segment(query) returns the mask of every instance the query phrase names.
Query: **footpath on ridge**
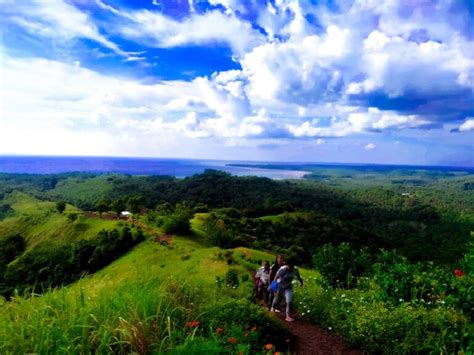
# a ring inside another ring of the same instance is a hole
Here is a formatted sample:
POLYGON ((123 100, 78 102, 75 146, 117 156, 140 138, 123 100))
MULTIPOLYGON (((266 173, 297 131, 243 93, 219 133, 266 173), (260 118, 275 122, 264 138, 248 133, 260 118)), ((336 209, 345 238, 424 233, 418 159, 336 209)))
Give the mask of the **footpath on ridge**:
POLYGON ((362 355, 363 352, 346 344, 342 338, 336 334, 327 331, 316 325, 301 320, 296 317, 294 322, 288 322, 284 321, 285 316, 283 312, 275 314, 284 324, 293 336, 296 343, 294 347, 297 354, 306 355, 324 355, 322 354, 337 355, 341 354, 348 355, 362 355))

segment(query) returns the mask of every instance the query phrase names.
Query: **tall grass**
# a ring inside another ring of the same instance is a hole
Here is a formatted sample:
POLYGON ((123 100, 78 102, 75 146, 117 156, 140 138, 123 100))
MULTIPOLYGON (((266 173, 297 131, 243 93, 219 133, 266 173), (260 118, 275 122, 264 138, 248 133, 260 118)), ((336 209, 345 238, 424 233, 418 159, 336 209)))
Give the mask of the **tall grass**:
POLYGON ((185 286, 185 284, 170 280, 162 284, 152 280, 132 282, 120 287, 102 289, 95 295, 88 295, 82 287, 57 289, 40 297, 32 295, 28 298, 15 297, 9 302, 3 302, 0 312, 0 353, 88 353, 92 352, 105 353, 127 353, 134 352, 143 354, 148 351, 165 351, 173 347, 179 340, 176 330, 183 328, 186 321, 192 318, 195 312, 192 306, 195 297, 199 297, 200 289, 185 286))

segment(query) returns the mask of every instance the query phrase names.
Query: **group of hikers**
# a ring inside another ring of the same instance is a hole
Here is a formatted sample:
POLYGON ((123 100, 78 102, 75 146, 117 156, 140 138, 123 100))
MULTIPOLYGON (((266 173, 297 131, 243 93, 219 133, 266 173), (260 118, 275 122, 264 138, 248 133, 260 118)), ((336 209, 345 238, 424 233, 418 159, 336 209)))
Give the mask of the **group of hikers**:
POLYGON ((274 263, 271 267, 268 260, 264 261, 263 266, 260 267, 255 275, 256 293, 257 299, 262 300, 271 312, 280 312, 280 304, 283 297, 284 296, 286 304, 286 315, 285 319, 287 322, 291 322, 295 320, 291 317, 291 309, 293 296, 292 283, 295 278, 300 282, 301 286, 303 286, 303 281, 298 270, 295 266, 293 261, 289 260, 286 263, 283 255, 278 254, 274 263))

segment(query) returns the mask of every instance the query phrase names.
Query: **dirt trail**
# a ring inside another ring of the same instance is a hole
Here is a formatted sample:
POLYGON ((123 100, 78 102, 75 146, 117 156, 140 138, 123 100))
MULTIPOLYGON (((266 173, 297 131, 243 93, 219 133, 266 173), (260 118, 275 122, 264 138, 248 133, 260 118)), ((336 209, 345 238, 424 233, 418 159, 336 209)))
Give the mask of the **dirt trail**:
POLYGON ((316 325, 301 320, 296 317, 294 322, 288 322, 284 321, 284 312, 274 314, 285 324, 285 325, 293 335, 296 341, 295 348, 297 354, 306 355, 321 355, 326 354, 337 355, 341 354, 348 355, 362 355, 363 352, 348 345, 344 341, 340 336, 329 332, 316 325))

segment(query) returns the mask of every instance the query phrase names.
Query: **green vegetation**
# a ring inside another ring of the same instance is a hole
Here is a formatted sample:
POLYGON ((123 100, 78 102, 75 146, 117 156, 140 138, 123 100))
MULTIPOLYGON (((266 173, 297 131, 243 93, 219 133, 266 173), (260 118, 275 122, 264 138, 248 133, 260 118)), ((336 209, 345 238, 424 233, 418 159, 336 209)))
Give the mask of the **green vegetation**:
POLYGON ((366 183, 341 185, 346 177, 331 178, 327 181, 280 181, 250 177, 241 178, 214 171, 184 179, 150 176, 64 174, 45 176, 0 174, 0 291, 4 298, 0 298, 0 353, 110 353, 265 353, 264 345, 271 342, 273 350, 287 351, 293 340, 282 325, 254 303, 252 297, 254 286, 251 274, 265 260, 272 260, 275 253, 298 261, 306 286, 295 290, 296 306, 301 317, 342 335, 347 341, 369 353, 468 353, 474 350, 474 287, 474 251, 471 234, 474 230, 474 194, 470 172, 364 171, 350 177, 366 183), (124 209, 133 213, 128 217, 119 216, 124 209), (371 184, 367 174, 375 174, 371 184))
MULTIPOLYGON (((207 349, 211 352, 241 352, 248 353, 263 350, 263 345, 269 342, 283 348, 287 347, 284 337, 286 331, 264 311, 250 302, 252 285, 250 280, 242 281, 242 277, 247 275, 247 269, 238 263, 242 254, 240 250, 235 251, 235 263, 231 266, 220 256, 218 248, 206 248, 190 240, 175 237, 171 245, 157 243, 150 239, 141 244, 126 255, 92 276, 88 276, 71 286, 48 292, 43 296, 25 299, 17 296, 2 305, 0 313, 0 352, 91 352, 96 350, 102 353, 111 352, 123 353, 136 352, 141 353, 166 351, 185 352, 191 349, 207 349), (216 277, 224 277, 231 268, 240 280, 238 287, 217 286, 216 277)), ((258 266, 250 250, 245 250, 245 260, 254 267, 258 266)), ((256 256, 261 258, 261 253, 256 252, 256 256)))

